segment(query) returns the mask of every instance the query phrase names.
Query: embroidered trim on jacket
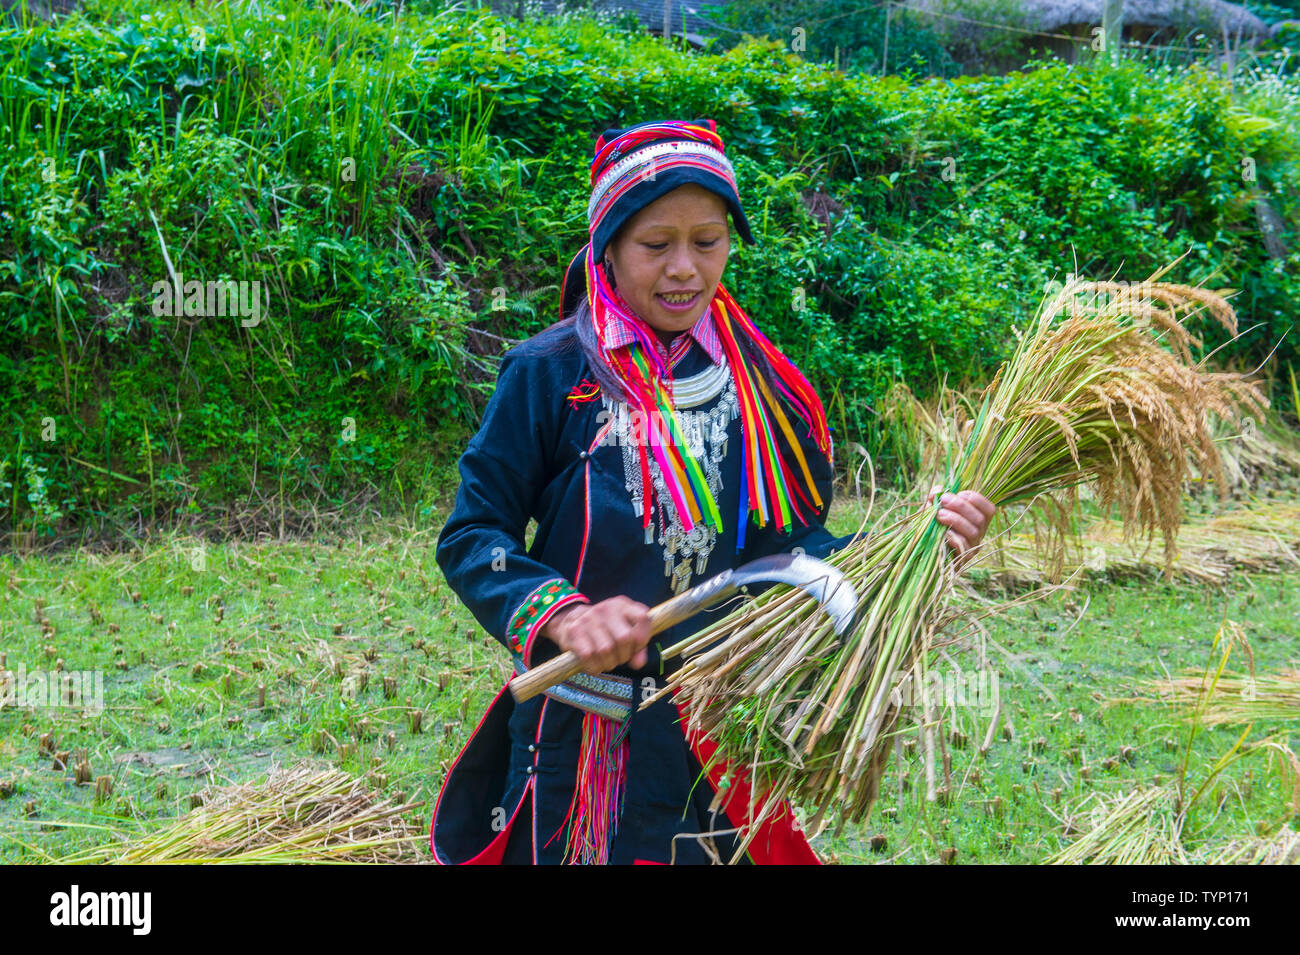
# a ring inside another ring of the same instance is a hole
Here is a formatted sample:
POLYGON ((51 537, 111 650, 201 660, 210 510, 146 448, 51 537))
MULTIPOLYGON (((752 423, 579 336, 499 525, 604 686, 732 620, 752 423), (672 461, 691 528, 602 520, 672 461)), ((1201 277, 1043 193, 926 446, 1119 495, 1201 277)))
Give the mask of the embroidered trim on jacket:
POLYGON ((512 616, 505 636, 512 650, 523 654, 530 641, 546 622, 561 608, 577 602, 588 603, 588 599, 564 579, 557 577, 542 584, 530 594, 512 616))

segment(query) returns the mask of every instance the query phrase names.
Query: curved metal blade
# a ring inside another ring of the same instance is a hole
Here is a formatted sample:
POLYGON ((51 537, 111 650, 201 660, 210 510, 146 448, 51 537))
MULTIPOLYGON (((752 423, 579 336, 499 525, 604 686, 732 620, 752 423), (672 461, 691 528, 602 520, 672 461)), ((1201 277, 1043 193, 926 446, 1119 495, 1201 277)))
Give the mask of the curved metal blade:
POLYGON ((853 587, 839 570, 824 561, 802 554, 784 553, 756 559, 734 570, 729 583, 737 587, 749 584, 785 583, 800 588, 818 600, 824 612, 832 619, 837 635, 843 635, 852 628, 857 610, 858 597, 853 587))

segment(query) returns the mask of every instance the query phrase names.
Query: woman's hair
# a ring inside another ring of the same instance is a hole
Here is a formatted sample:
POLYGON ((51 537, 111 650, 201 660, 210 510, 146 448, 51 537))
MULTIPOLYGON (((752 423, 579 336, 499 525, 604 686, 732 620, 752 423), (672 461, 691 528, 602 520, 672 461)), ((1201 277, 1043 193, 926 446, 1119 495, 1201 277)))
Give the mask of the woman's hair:
POLYGON ((602 390, 616 400, 622 400, 626 397, 620 381, 601 356, 589 304, 584 296, 564 320, 559 323, 560 327, 572 327, 575 338, 602 390))

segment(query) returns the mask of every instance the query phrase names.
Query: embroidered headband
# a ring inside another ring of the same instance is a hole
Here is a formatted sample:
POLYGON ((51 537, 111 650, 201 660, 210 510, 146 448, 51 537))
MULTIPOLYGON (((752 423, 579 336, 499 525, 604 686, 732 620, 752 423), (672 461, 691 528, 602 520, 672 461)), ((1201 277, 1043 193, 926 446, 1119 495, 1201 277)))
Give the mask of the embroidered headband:
POLYGON ((707 145, 680 141, 667 141, 655 143, 623 157, 605 172, 594 186, 587 212, 589 227, 597 226, 619 198, 640 183, 656 180, 658 172, 673 169, 697 168, 724 180, 733 195, 737 192, 734 169, 723 153, 707 145))
POLYGON ((698 120, 692 123, 674 121, 645 123, 625 129, 610 129, 597 140, 590 175, 592 193, 588 206, 589 235, 598 261, 602 260, 607 243, 636 212, 680 186, 694 183, 718 195, 727 205, 740 237, 749 244, 756 243, 740 202, 735 174, 713 120, 698 120))

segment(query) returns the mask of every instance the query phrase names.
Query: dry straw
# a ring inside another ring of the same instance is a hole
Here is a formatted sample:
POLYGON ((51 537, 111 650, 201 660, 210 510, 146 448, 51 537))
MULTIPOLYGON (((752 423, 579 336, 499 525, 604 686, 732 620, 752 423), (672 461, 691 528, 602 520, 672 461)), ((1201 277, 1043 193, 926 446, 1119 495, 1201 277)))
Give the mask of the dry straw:
MULTIPOLYGON (((1078 808, 1077 813, 1089 812, 1086 829, 1067 847, 1049 860, 1053 864, 1092 864, 1157 865, 1184 864, 1188 861, 1181 842, 1184 814, 1178 810, 1176 793, 1172 788, 1153 787, 1107 797, 1096 793, 1085 799, 1078 808)), ((1070 828, 1077 829, 1077 824, 1071 823, 1070 828)))
POLYGON ((1293 491, 1300 476, 1300 444, 1295 431, 1278 416, 1271 416, 1260 421, 1250 418, 1243 420, 1241 429, 1229 429, 1224 422, 1214 422, 1215 439, 1220 448, 1229 489, 1239 496, 1242 492, 1277 486, 1286 491, 1293 491))
MULTIPOLYGON (((1257 722, 1274 723, 1283 721, 1300 722, 1300 669, 1286 669, 1276 673, 1224 675, 1218 680, 1216 697, 1203 707, 1199 717, 1206 726, 1257 722)), ((1159 681, 1152 681, 1145 684, 1154 696, 1140 699, 1144 702, 1155 702, 1170 705, 1187 714, 1195 712, 1201 701, 1202 681, 1201 676, 1186 676, 1159 681)))
MULTIPOLYGON (((1093 794, 1085 798, 1066 819, 1066 831, 1076 835, 1071 843, 1045 861, 1049 864, 1066 865, 1088 864, 1097 865, 1252 864, 1284 865, 1300 864, 1300 837, 1284 825, 1272 836, 1238 839, 1216 846, 1206 846, 1193 852, 1186 847, 1190 803, 1180 803, 1177 786, 1169 784, 1109 795, 1093 794)), ((1268 746, 1283 748, 1279 742, 1267 741, 1268 746)), ((1257 751, 1260 747, 1249 747, 1242 755, 1257 751)))
POLYGON ((1107 706, 1137 703, 1170 705, 1194 727, 1261 722, 1271 723, 1300 721, 1300 670, 1290 668, 1274 673, 1257 673, 1250 641, 1243 625, 1227 619, 1219 627, 1211 648, 1211 662, 1201 674, 1191 669, 1185 676, 1147 681, 1143 684, 1144 695, 1108 700, 1107 706), (1229 673, 1227 666, 1232 650, 1242 649, 1247 665, 1247 673, 1229 673))
MULTIPOLYGON (((1192 519, 1180 530, 1178 554, 1171 565, 1147 548, 1134 548, 1126 539, 1121 521, 1100 520, 1088 525, 1072 543, 1065 568, 1070 575, 1080 569, 1085 577, 1103 575, 1109 579, 1152 577, 1166 569, 1170 574, 1199 583, 1222 585, 1238 572, 1267 572, 1300 568, 1300 505, 1288 502, 1258 501, 1207 519, 1192 519)), ((1034 541, 1028 534, 1000 535, 978 565, 990 574, 990 579, 1005 586, 1036 585, 1045 581, 1036 559, 1034 541)))
POLYGON ((320 770, 303 766, 272 770, 264 780, 205 791, 202 804, 166 828, 120 845, 100 847, 58 861, 84 863, 203 863, 428 862, 427 834, 407 822, 402 815, 421 804, 400 804, 378 799, 362 780, 335 769, 320 770))
MULTIPOLYGON (((976 489, 1000 508, 1018 502, 1032 504, 1046 525, 1047 562, 1059 565, 1078 507, 1078 486, 1090 484, 1104 513, 1116 506, 1127 533, 1162 532, 1167 564, 1176 557, 1174 537, 1182 517, 1181 489, 1193 461, 1201 474, 1223 479, 1208 415, 1229 421, 1267 406, 1258 385, 1242 374, 1213 371, 1193 361, 1192 350, 1202 344, 1184 323, 1204 310, 1235 335, 1235 314, 1222 295, 1205 289, 1158 282, 1159 274, 1136 286, 1072 281, 1044 306, 970 414, 955 406, 933 425, 960 454, 945 463, 940 484, 945 490, 976 489)), ((773 589, 676 648, 689 658, 664 692, 676 691, 693 728, 705 730, 718 744, 718 762, 748 765, 753 790, 767 795, 751 804, 750 837, 782 798, 790 797, 812 812, 811 829, 830 818, 863 820, 874 804, 901 709, 897 687, 909 675, 925 687, 928 651, 952 614, 947 605, 957 568, 945 545, 937 498, 931 506, 886 515, 870 533, 831 559, 848 575, 860 597, 860 625, 840 642, 806 600, 784 588, 773 589)), ((920 707, 925 723, 933 723, 933 706, 920 707)))
POLYGON ((1196 861, 1204 864, 1219 865, 1300 865, 1300 834, 1285 825, 1273 835, 1234 841, 1222 847, 1202 853, 1196 861))

